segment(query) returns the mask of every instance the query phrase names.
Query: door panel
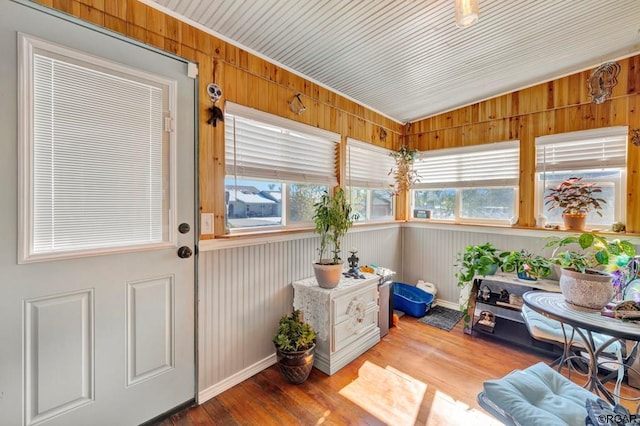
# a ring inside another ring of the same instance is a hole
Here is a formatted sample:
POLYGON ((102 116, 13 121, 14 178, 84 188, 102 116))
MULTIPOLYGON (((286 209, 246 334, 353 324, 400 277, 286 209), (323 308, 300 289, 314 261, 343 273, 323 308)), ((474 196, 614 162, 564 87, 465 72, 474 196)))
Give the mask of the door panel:
POLYGON ((0 334, 3 343, 0 347, 0 424, 93 425, 139 424, 195 397, 194 324, 194 257, 178 258, 178 246, 194 247, 194 182, 195 146, 194 113, 195 81, 187 77, 185 63, 44 12, 37 6, 1 1, 0 6, 0 134, 0 217, 3 222, 0 232, 0 334), (177 82, 176 157, 170 164, 178 170, 175 191, 176 222, 171 225, 177 244, 169 248, 22 264, 18 264, 18 192, 17 32, 25 33, 106 59, 166 77, 177 82), (177 225, 184 222, 192 225, 186 234, 177 233, 177 225))

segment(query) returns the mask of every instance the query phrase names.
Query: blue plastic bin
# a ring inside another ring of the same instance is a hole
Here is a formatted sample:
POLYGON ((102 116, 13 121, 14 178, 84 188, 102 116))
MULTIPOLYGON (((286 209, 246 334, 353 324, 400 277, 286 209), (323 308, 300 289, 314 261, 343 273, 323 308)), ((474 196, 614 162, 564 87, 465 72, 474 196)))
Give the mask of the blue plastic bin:
POLYGON ((397 282, 393 282, 393 309, 399 310, 413 317, 423 317, 430 308, 434 298, 433 294, 428 293, 414 286, 408 284, 397 282))

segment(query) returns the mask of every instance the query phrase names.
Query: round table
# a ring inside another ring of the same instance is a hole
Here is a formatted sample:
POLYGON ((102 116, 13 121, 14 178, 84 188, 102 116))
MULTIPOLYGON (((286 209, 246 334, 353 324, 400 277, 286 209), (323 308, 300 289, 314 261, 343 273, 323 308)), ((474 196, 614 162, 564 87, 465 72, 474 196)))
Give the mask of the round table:
MULTIPOLYGON (((600 311, 576 306, 565 301, 563 294, 540 291, 529 291, 522 296, 525 305, 542 315, 570 326, 581 339, 584 344, 584 349, 589 358, 589 365, 588 378, 584 387, 602 395, 611 403, 616 403, 619 396, 610 392, 603 384, 598 376, 599 357, 603 354, 603 350, 615 342, 622 340, 636 341, 633 351, 634 356, 637 351, 637 343, 640 339, 640 325, 636 323, 608 317, 601 315, 600 311), (594 343, 593 333, 600 333, 611 337, 599 346, 594 343)), ((565 339, 565 350, 563 358, 570 359, 574 355, 569 355, 571 346, 574 341, 573 333, 569 336, 562 328, 565 339)), ((624 363, 622 367, 627 368, 635 356, 628 363, 624 363)), ((557 370, 562 368, 563 362, 561 362, 557 370)), ((638 397, 631 400, 639 400, 638 397)))

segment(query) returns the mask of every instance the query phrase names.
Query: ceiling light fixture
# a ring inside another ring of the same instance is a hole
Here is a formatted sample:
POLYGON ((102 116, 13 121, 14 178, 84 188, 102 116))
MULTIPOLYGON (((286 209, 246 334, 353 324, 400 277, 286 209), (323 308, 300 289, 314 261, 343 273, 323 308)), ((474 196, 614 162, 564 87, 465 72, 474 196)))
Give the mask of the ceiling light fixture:
POLYGON ((476 23, 478 19, 479 13, 478 0, 454 0, 455 4, 455 18, 456 26, 460 28, 468 27, 476 23))

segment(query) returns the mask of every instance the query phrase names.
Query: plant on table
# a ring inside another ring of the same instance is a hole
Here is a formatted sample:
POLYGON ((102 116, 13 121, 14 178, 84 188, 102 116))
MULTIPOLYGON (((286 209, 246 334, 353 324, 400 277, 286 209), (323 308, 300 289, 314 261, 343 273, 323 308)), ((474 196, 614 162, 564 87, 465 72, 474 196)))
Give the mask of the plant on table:
POLYGON ((526 277, 530 279, 546 278, 552 273, 552 263, 545 257, 535 254, 523 249, 518 251, 504 252, 500 254, 501 260, 501 268, 504 272, 517 273, 519 277, 526 277))
POLYGON ((318 249, 319 259, 319 264, 337 264, 341 263, 341 239, 353 224, 353 218, 352 209, 342 188, 338 188, 333 196, 326 192, 321 196, 320 201, 314 204, 315 212, 313 218, 315 226, 314 231, 320 235, 320 245, 318 249), (332 258, 327 260, 324 256, 329 250, 330 245, 332 248, 332 258))
POLYGON ((555 247, 551 260, 561 267, 560 288, 567 301, 577 305, 593 309, 601 309, 617 293, 620 300, 622 291, 630 273, 630 266, 637 261, 630 262, 636 253, 635 247, 628 241, 618 239, 608 240, 605 236, 592 233, 584 233, 561 238, 554 238, 545 245, 549 247, 555 247), (574 250, 568 248, 578 247, 574 250), (562 247, 567 249, 559 251, 562 247))
POLYGON ((572 268, 579 272, 584 273, 589 269, 594 268, 601 268, 608 272, 613 272, 627 265, 631 258, 635 256, 636 252, 634 245, 630 242, 626 240, 615 239, 610 241, 604 236, 590 232, 577 235, 573 235, 565 237, 552 238, 544 247, 555 247, 554 251, 551 258, 552 262, 564 268, 572 268), (571 247, 571 246, 579 248, 576 250, 565 250, 559 251, 560 248, 571 247))
MULTIPOLYGON (((474 277, 490 275, 495 273, 500 262, 497 248, 491 243, 488 242, 480 245, 471 245, 466 247, 464 252, 458 252, 455 265, 458 269, 455 275, 458 287, 464 289, 472 285, 474 277)), ((460 310, 464 315, 464 326, 466 330, 470 326, 471 316, 469 298, 465 298, 464 302, 460 306, 460 310)))

